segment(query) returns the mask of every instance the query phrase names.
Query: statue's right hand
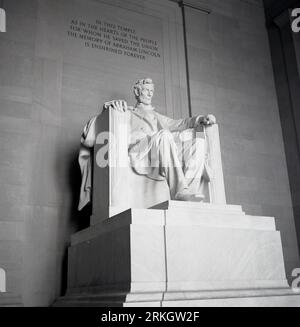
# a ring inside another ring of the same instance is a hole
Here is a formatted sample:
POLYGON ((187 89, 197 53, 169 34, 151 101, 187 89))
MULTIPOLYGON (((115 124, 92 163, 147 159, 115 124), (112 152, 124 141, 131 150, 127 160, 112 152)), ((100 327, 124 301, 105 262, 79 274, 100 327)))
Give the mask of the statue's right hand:
POLYGON ((127 110, 127 105, 126 101, 122 100, 112 100, 114 101, 105 102, 103 108, 106 109, 113 108, 111 109, 116 110, 120 112, 126 112, 127 110))

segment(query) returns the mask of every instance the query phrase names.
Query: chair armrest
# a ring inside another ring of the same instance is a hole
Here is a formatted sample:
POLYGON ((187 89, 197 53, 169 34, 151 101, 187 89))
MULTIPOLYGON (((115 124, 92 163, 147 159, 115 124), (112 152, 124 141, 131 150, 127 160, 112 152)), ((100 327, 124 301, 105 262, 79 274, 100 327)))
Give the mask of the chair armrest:
POLYGON ((98 148, 96 151, 95 156, 97 166, 102 167, 102 168, 107 164, 111 167, 128 167, 128 144, 130 136, 129 125, 130 114, 127 112, 123 113, 115 110, 108 109, 103 111, 97 119, 96 126, 96 148, 98 148), (105 143, 107 144, 105 149, 99 152, 99 145, 101 149, 105 143), (106 152, 106 156, 103 162, 103 156, 106 152))
POLYGON ((93 216, 91 222, 93 224, 102 220, 106 219, 111 216, 110 212, 110 208, 114 206, 125 206, 128 202, 128 190, 123 188, 128 188, 128 182, 127 184, 129 163, 128 154, 129 124, 129 112, 124 113, 109 109, 104 111, 97 117, 96 126, 96 140, 94 148, 93 179, 93 216))
POLYGON ((206 135, 208 146, 208 159, 209 165, 213 172, 213 178, 210 183, 211 203, 220 204, 226 204, 226 199, 223 174, 221 154, 220 140, 219 133, 219 129, 217 124, 215 124, 205 128, 206 135))

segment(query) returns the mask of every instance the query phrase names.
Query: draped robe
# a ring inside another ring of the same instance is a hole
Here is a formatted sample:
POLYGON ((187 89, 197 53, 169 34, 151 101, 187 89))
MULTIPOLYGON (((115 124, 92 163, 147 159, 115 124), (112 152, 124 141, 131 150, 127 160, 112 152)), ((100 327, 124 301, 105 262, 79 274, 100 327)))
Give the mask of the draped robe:
MULTIPOLYGON (((180 188, 190 188, 192 192, 197 193, 203 186, 201 180, 209 181, 211 178, 211 170, 207 163, 207 149, 205 138, 196 138, 192 139, 188 137, 187 142, 185 131, 196 127, 196 117, 175 120, 158 113, 153 107, 153 110, 146 110, 134 107, 129 107, 130 117, 130 140, 128 148, 128 152, 132 169, 136 173, 155 180, 162 180, 167 179, 169 186, 172 199, 180 188), (164 146, 164 151, 162 151, 162 143, 164 146)), ((81 145, 78 159, 81 171, 82 179, 80 193, 80 197, 78 209, 80 210, 91 200, 92 184, 91 159, 92 149, 96 140, 95 123, 98 116, 94 116, 85 126, 81 138, 81 145)))

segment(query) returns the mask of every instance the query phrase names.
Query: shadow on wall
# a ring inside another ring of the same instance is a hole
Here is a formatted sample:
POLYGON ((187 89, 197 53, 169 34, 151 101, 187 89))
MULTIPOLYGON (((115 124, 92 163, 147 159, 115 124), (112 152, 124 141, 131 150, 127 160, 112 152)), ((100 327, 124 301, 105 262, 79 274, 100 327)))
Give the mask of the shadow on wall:
MULTIPOLYGON (((65 165, 67 173, 66 172, 65 178, 67 185, 67 189, 70 196, 70 202, 68 203, 68 207, 63 210, 64 219, 66 223, 65 228, 59 231, 60 235, 61 251, 60 263, 61 267, 58 278, 59 278, 59 295, 65 294, 67 287, 68 263, 68 248, 70 245, 70 239, 72 234, 78 231, 89 227, 91 212, 92 214, 92 209, 91 205, 87 205, 84 209, 78 212, 78 205, 81 181, 81 171, 78 162, 79 144, 73 146, 68 153, 63 154, 65 158, 67 158, 65 165)), ((61 164, 61 157, 60 160, 59 164, 61 164)))
POLYGON ((293 206, 293 210, 295 219, 295 225, 297 237, 298 245, 298 250, 300 254, 300 207, 299 205, 297 206, 293 206))
MULTIPOLYGON (((290 259, 290 248, 285 246, 282 246, 282 251, 284 262, 286 277, 288 283, 290 287, 291 286, 294 279, 292 273, 295 268, 295 263, 296 262, 288 260, 290 259)), ((275 220, 276 230, 278 232, 280 232, 281 240, 281 244, 285 244, 283 240, 289 237, 289 233, 288 233, 282 229, 284 228, 281 225, 279 220, 275 220)))

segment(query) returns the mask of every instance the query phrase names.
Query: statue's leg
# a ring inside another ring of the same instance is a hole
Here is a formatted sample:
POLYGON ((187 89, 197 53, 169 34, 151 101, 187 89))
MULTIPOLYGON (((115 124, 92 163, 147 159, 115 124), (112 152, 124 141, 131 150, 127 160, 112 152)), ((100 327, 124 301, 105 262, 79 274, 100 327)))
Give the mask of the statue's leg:
POLYGON ((174 199, 176 194, 187 188, 188 186, 183 172, 181 163, 178 157, 177 148, 175 141, 171 132, 167 130, 162 130, 153 136, 153 142, 151 152, 151 156, 152 160, 158 162, 159 169, 159 173, 166 178, 170 191, 171 199, 174 199))
POLYGON ((179 158, 183 163, 183 170, 188 187, 190 193, 198 194, 203 192, 203 182, 201 182, 204 168, 205 156, 205 151, 204 140, 200 138, 193 138, 193 139, 182 143, 180 149, 179 154, 179 158))

